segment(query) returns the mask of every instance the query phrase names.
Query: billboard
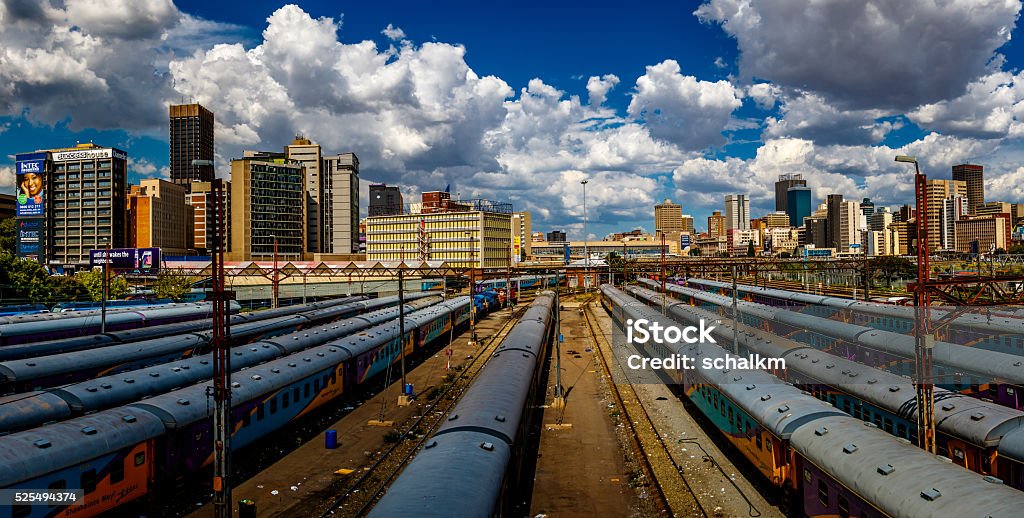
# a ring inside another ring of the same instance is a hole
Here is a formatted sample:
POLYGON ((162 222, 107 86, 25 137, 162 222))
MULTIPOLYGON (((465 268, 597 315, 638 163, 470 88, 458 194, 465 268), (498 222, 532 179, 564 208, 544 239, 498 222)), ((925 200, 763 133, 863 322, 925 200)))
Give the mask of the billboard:
POLYGON ((45 154, 19 155, 16 166, 16 182, 18 190, 16 201, 16 217, 45 217, 45 154))
POLYGON ((108 148, 102 149, 86 149, 57 152, 53 152, 53 162, 59 162, 89 160, 112 158, 116 158, 126 160, 128 155, 124 152, 116 149, 108 148))
POLYGON ((522 260, 521 238, 520 236, 515 236, 513 246, 513 263, 518 263, 522 260))
POLYGON ((137 271, 141 273, 155 273, 159 270, 160 260, 160 248, 125 248, 105 250, 107 249, 90 250, 90 267, 101 266, 106 263, 110 269, 121 270, 137 271))

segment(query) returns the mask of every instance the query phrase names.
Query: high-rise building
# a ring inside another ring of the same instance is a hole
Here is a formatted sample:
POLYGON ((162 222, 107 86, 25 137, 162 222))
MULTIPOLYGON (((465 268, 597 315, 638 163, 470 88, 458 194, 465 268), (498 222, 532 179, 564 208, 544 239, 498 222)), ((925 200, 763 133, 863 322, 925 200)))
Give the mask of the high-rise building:
POLYGON ((952 166, 952 180, 964 182, 966 189, 965 195, 968 200, 970 214, 976 214, 976 209, 985 203, 984 190, 984 181, 983 166, 975 164, 960 164, 952 166))
POLYGON ((388 186, 385 184, 371 184, 369 188, 369 194, 368 215, 373 216, 396 215, 403 213, 403 201, 402 196, 397 186, 388 186))
POLYGON ((461 210, 462 204, 447 212, 442 211, 384 216, 371 216, 366 219, 367 231, 366 255, 368 261, 443 261, 455 267, 502 268, 510 265, 512 245, 511 213, 477 209, 461 210))
POLYGON ((968 201, 965 196, 955 195, 943 200, 941 215, 941 249, 946 250, 954 250, 956 245, 955 236, 956 222, 968 214, 968 201))
POLYGON ((681 232, 683 230, 681 205, 672 203, 669 199, 665 199, 662 203, 655 205, 654 211, 655 219, 655 233, 681 232))
MULTIPOLYGON (((207 255, 212 254, 212 230, 215 225, 215 211, 213 191, 211 182, 193 182, 190 186, 190 192, 186 197, 187 202, 193 209, 193 245, 189 248, 194 248, 199 255, 207 255)), ((224 243, 223 247, 225 252, 231 251, 231 182, 225 180, 223 187, 224 226, 221 230, 224 243)))
POLYGON ((784 212, 775 212, 765 215, 763 219, 766 228, 778 228, 783 227, 788 228, 790 225, 790 217, 784 212))
POLYGON ((841 205, 840 216, 840 234, 838 243, 837 252, 855 251, 850 249, 858 248, 861 243, 860 221, 863 217, 859 202, 853 201, 843 201, 841 205))
POLYGON ((183 255, 193 248, 194 208, 186 202, 186 190, 185 186, 158 179, 144 179, 137 185, 131 187, 127 201, 129 228, 128 246, 139 248, 158 247, 164 254, 183 255))
POLYGON ((550 243, 563 243, 567 241, 567 236, 565 232, 560 230, 553 230, 546 234, 546 241, 550 243))
POLYGON ((875 209, 875 205, 870 198, 865 197, 860 204, 861 211, 864 216, 868 219, 874 213, 875 209))
POLYGON ((927 180, 926 186, 927 192, 927 235, 929 251, 935 251, 943 249, 942 232, 943 222, 942 215, 943 203, 945 199, 954 196, 961 196, 966 197, 966 185, 963 181, 947 180, 927 180))
POLYGON ((973 214, 979 216, 984 216, 1004 213, 1012 215, 1014 210, 1013 208, 1013 204, 1006 202, 989 202, 976 206, 973 214))
POLYGON ((214 114, 200 104, 169 105, 170 178, 172 182, 182 185, 188 190, 193 181, 210 182, 214 177, 214 170, 212 166, 193 165, 193 160, 214 160, 215 141, 214 136, 214 114))
POLYGON ((826 200, 826 212, 827 223, 826 236, 827 247, 838 250, 842 249, 842 239, 843 195, 839 194, 828 194, 826 200))
MULTIPOLYGON (((42 201, 49 206, 39 207, 46 216, 46 261, 49 265, 69 271, 89 269, 89 250, 107 247, 121 248, 126 246, 128 239, 127 210, 127 154, 121 150, 89 143, 63 149, 44 150, 36 153, 46 155, 46 187, 43 192, 49 193, 51 199, 42 201)), ((26 189, 22 182, 18 182, 21 189, 26 189)))
POLYGON ((345 153, 326 157, 322 160, 320 204, 321 219, 320 252, 328 254, 344 254, 359 253, 359 159, 354 153, 345 153))
POLYGON ((812 245, 816 248, 831 248, 831 244, 828 238, 828 219, 824 217, 811 216, 805 219, 805 227, 804 242, 800 244, 808 245, 812 245))
POLYGON ((801 174, 785 174, 779 176, 778 180, 775 184, 775 210, 778 212, 784 212, 789 213, 789 189, 796 187, 806 187, 806 180, 803 179, 801 174))
POLYGON ((909 222, 915 218, 916 212, 916 207, 909 205, 904 205, 900 207, 898 212, 894 214, 894 222, 909 222))
POLYGON ((811 195, 811 188, 804 186, 795 186, 789 188, 786 193, 787 201, 786 212, 789 217, 789 222, 790 226, 797 227, 803 225, 804 218, 812 216, 811 195))
POLYGON ((725 237, 727 232, 726 223, 726 217, 722 215, 721 211, 715 210, 708 218, 708 235, 714 237, 725 237))
POLYGON ((303 259, 307 248, 305 242, 307 234, 305 224, 307 220, 305 216, 306 183, 303 177, 305 169, 301 163, 281 157, 262 156, 258 153, 250 153, 251 156, 231 160, 231 249, 226 255, 226 260, 245 261, 251 260, 266 261, 273 259, 276 240, 278 258, 282 261, 295 261, 303 259))
POLYGON ((975 246, 978 253, 987 253, 995 249, 1006 249, 1009 242, 1010 231, 1009 224, 1009 217, 1005 214, 963 218, 955 223, 956 227, 955 234, 956 252, 969 253, 973 252, 975 246))
POLYGON ((291 145, 285 146, 284 151, 287 159, 300 163, 305 170, 305 186, 306 242, 307 252, 316 253, 321 252, 321 228, 320 221, 322 216, 321 205, 322 151, 321 146, 302 136, 296 136, 291 145))
POLYGON ((893 216, 888 207, 881 207, 872 214, 869 221, 869 230, 883 232, 894 220, 893 216))
POLYGON ((694 234, 694 220, 693 216, 686 214, 681 215, 682 223, 682 232, 694 234))
POLYGON ((725 200, 726 215, 725 213, 727 230, 737 229, 740 230, 748 230, 750 227, 750 201, 746 195, 726 195, 725 200))
POLYGON ((530 212, 517 212, 512 214, 511 225, 513 257, 515 263, 526 260, 532 253, 532 220, 530 212))

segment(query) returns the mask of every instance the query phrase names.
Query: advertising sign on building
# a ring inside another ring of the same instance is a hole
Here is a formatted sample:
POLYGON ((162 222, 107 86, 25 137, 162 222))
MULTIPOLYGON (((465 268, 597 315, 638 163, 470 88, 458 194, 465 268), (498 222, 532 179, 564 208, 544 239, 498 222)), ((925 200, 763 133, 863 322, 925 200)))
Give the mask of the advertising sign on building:
POLYGON ((521 240, 520 236, 515 236, 513 244, 513 263, 519 263, 522 258, 521 240))
POLYGON ((45 154, 30 154, 28 155, 19 155, 16 166, 16 180, 18 191, 16 202, 16 217, 45 217, 45 154))
POLYGON ((141 273, 155 273, 159 270, 160 258, 160 248, 126 248, 124 249, 109 249, 90 250, 90 266, 95 267, 107 264, 109 268, 116 270, 124 270, 137 271, 141 273))
POLYGON ((127 154, 119 150, 108 148, 103 149, 86 149, 66 151, 53 153, 53 162, 60 162, 101 159, 114 158, 125 160, 127 159, 127 154))

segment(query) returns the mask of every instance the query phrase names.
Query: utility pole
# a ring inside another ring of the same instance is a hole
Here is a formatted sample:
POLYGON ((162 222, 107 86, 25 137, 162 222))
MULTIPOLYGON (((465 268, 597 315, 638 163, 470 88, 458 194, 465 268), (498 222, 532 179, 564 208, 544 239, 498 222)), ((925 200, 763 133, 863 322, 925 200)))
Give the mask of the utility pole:
POLYGON ((278 240, 276 234, 273 236, 273 266, 272 289, 272 308, 279 308, 279 281, 278 272, 279 274, 278 265, 278 240))
POLYGON ((557 287, 557 279, 556 279, 555 302, 556 339, 555 344, 556 349, 555 354, 556 360, 555 364, 556 374, 556 383, 554 393, 554 399, 552 405, 555 408, 564 408, 565 402, 562 386, 561 375, 561 356, 560 351, 563 338, 560 319, 560 296, 557 287))
POLYGON ((739 356, 738 335, 738 317, 737 276, 737 269, 735 263, 732 266, 732 306, 733 328, 733 354, 739 356))
POLYGON ((585 256, 585 260, 584 264, 585 268, 584 285, 584 292, 588 291, 589 282, 589 253, 587 233, 586 229, 587 225, 586 196, 586 186, 590 180, 583 180, 580 182, 583 187, 583 237, 585 256))
POLYGON ((231 387, 229 303, 234 297, 234 293, 225 289, 223 231, 226 220, 223 184, 222 179, 214 179, 212 187, 214 214, 214 224, 211 230, 213 247, 212 260, 212 290, 209 296, 213 304, 213 321, 211 345, 214 362, 213 396, 215 401, 214 430, 214 513, 216 518, 231 518, 233 509, 231 498, 231 434, 233 427, 231 421, 231 387))
POLYGON ((101 308, 101 334, 106 333, 106 303, 109 296, 110 243, 108 238, 105 245, 105 253, 102 272, 103 276, 102 281, 101 308))
POLYGON ((399 339, 400 349, 401 377, 401 389, 397 404, 400 406, 408 406, 410 403, 406 390, 407 383, 406 378, 405 345, 405 326, 404 307, 405 303, 404 294, 404 265, 400 263, 398 274, 399 318, 399 327, 400 335, 399 339))
POLYGON ((666 283, 666 266, 665 233, 661 231, 661 268, 660 272, 661 280, 662 302, 662 311, 663 315, 667 315, 667 309, 666 298, 667 294, 666 283))

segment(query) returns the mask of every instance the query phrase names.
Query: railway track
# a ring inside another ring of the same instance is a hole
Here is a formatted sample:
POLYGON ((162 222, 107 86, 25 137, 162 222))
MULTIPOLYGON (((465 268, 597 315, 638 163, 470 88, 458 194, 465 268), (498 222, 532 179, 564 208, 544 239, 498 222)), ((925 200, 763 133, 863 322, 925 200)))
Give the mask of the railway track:
MULTIPOLYGON (((737 280, 739 284, 772 288, 798 292, 846 298, 853 298, 854 289, 859 300, 863 300, 864 294, 862 287, 855 287, 828 285, 818 289, 816 284, 810 284, 806 289, 800 281, 781 280, 777 279, 769 280, 759 278, 739 276, 737 280)), ((907 292, 899 290, 891 290, 883 288, 871 287, 870 296, 875 297, 883 296, 888 297, 910 297, 907 292)), ((730 282, 728 276, 723 276, 721 282, 730 282)))
POLYGON ((650 415, 642 403, 639 395, 632 384, 616 384, 612 372, 611 359, 614 353, 606 335, 596 323, 591 304, 585 303, 584 319, 595 340, 597 351, 616 406, 622 413, 621 419, 627 428, 627 433, 632 439, 634 449, 639 452, 640 464, 646 478, 652 482, 652 486, 664 508, 672 516, 696 516, 709 517, 708 513, 697 497, 679 464, 675 460, 668 445, 657 430, 650 415))
POLYGON ((477 376, 505 337, 529 306, 529 299, 523 297, 510 317, 495 334, 485 340, 481 349, 472 360, 433 400, 430 405, 424 408, 422 415, 403 425, 400 431, 400 439, 389 447, 358 477, 343 486, 338 497, 319 514, 321 518, 340 516, 345 517, 358 517, 365 516, 390 484, 411 460, 426 440, 441 423, 477 376))

